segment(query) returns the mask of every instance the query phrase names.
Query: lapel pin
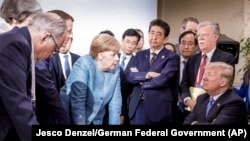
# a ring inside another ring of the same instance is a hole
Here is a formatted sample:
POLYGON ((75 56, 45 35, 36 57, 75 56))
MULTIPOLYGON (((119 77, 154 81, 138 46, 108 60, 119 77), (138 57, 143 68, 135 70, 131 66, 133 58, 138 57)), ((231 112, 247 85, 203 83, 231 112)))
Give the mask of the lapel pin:
POLYGON ((220 105, 220 103, 218 103, 217 106, 218 108, 220 105))
POLYGON ((166 57, 164 56, 160 57, 163 59, 166 57))

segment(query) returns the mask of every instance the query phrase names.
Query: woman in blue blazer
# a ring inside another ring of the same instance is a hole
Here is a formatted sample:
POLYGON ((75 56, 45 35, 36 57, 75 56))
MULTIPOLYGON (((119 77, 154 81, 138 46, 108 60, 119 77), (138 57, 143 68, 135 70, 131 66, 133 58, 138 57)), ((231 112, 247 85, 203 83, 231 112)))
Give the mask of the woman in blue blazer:
POLYGON ((69 112, 73 124, 78 125, 102 125, 103 119, 105 112, 105 106, 108 105, 109 117, 109 124, 120 124, 120 118, 122 101, 121 97, 120 80, 120 73, 118 53, 120 48, 119 42, 112 36, 105 34, 99 34, 92 41, 89 54, 83 56, 78 59, 73 66, 72 70, 66 82, 66 93, 69 97, 69 103, 70 107, 69 112))

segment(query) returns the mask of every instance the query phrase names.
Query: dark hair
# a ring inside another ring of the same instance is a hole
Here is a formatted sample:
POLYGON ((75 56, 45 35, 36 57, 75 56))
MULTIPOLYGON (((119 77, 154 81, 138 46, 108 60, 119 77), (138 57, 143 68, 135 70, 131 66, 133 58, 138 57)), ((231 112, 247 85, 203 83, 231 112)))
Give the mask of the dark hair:
POLYGON ((156 19, 152 21, 151 20, 149 27, 149 33, 150 31, 152 26, 157 26, 161 27, 164 31, 164 37, 167 37, 169 35, 170 31, 170 26, 168 25, 169 24, 164 21, 160 19, 156 19))
POLYGON ((192 31, 184 31, 184 32, 180 34, 179 38, 178 42, 179 40, 179 45, 181 43, 181 39, 186 35, 188 34, 192 34, 194 37, 194 42, 196 46, 198 43, 198 39, 197 41, 196 34, 192 31))
POLYGON ((99 33, 100 34, 108 34, 114 37, 115 37, 114 33, 110 30, 104 30, 99 33))
POLYGON ((140 34, 134 29, 130 28, 128 29, 123 33, 122 37, 123 41, 125 37, 128 36, 136 36, 138 40, 137 43, 138 43, 141 37, 140 34))
POLYGON ((186 26, 187 22, 190 22, 188 21, 193 22, 199 24, 199 22, 197 18, 193 17, 187 17, 189 18, 184 18, 181 24, 181 27, 184 29, 186 29, 186 26))
POLYGON ((69 19, 73 21, 74 23, 74 18, 72 16, 65 12, 61 10, 51 10, 47 12, 49 12, 55 13, 55 14, 59 15, 62 19, 67 20, 69 19))

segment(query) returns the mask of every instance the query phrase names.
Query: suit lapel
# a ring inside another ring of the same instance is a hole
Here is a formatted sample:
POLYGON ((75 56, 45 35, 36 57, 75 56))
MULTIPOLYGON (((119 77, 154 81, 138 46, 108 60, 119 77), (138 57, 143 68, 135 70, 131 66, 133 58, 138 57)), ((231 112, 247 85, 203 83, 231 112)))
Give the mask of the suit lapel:
MULTIPOLYGON (((196 75, 194 75, 196 79, 196 76, 198 73, 201 61, 201 54, 200 52, 197 56, 196 60, 197 59, 199 61, 196 61, 195 65, 194 63, 194 74, 196 75)), ((195 81, 195 80, 194 79, 194 81, 195 81)))
POLYGON ((58 75, 60 81, 61 80, 65 81, 65 78, 63 74, 63 71, 60 58, 59 54, 57 53, 54 60, 53 59, 54 62, 53 63, 55 66, 54 67, 57 73, 57 74, 61 74, 62 75, 58 75))
POLYGON ((125 72, 127 72, 129 70, 133 63, 134 57, 134 55, 132 55, 124 71, 125 72))
POLYGON ((161 62, 161 60, 162 60, 166 58, 165 54, 167 54, 165 52, 167 51, 166 48, 162 48, 162 49, 157 55, 151 66, 151 68, 155 68, 153 67, 161 62))

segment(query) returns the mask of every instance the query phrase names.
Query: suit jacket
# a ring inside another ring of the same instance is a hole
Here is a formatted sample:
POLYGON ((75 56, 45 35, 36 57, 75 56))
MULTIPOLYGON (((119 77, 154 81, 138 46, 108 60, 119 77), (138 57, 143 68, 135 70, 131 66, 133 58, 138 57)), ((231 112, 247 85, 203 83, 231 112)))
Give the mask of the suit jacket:
MULTIPOLYGON (((199 68, 202 57, 201 52, 197 54, 193 56, 192 56, 189 58, 183 74, 182 83, 181 81, 180 87, 181 97, 183 101, 187 97, 191 97, 190 94, 189 88, 194 86, 194 81, 195 83, 196 76, 198 73, 199 68)), ((216 48, 213 55, 211 59, 211 62, 221 61, 231 65, 235 68, 235 62, 234 57, 231 53, 225 52, 217 48, 216 48)))
POLYGON ((243 81, 239 89, 235 87, 233 89, 240 97, 245 98, 246 106, 250 113, 250 101, 249 103, 250 97, 248 95, 249 88, 249 84, 247 84, 245 83, 245 79, 249 80, 250 75, 250 71, 246 71, 243 76, 243 81))
MULTIPOLYGON (((49 69, 55 82, 55 86, 56 86, 58 92, 60 92, 61 87, 64 86, 65 82, 66 81, 64 76, 63 71, 61 64, 61 61, 58 53, 56 53, 50 58, 49 63, 49 69)), ((80 56, 77 54, 70 52, 72 64, 71 62, 72 66, 80 56)))
POLYGON ((130 95, 131 94, 133 89, 133 85, 132 84, 128 82, 126 76, 132 65, 135 57, 136 56, 132 55, 124 71, 121 67, 120 75, 121 81, 121 86, 122 102, 122 109, 121 114, 127 116, 128 114, 128 99, 130 95))
POLYGON ((17 136, 22 141, 31 141, 31 126, 34 124, 38 124, 36 117, 33 111, 32 104, 27 91, 30 86, 27 86, 27 79, 30 72, 31 60, 31 39, 30 34, 27 27, 17 28, 19 27, 14 27, 13 29, 0 35, 0 57, 1 55, 0 64, 0 88, 1 92, 0 97, 0 140, 2 140, 11 129, 16 131, 12 132, 16 134, 9 135, 12 137, 17 136))
POLYGON ((69 118, 67 114, 64 109, 63 105, 62 105, 59 93, 56 88, 55 86, 55 82, 49 70, 49 64, 48 60, 49 59, 38 62, 37 61, 35 66, 36 70, 36 112, 37 118, 40 124, 52 125, 55 124, 69 124, 70 122, 69 118))
POLYGON ((193 110, 186 118, 184 122, 184 124, 188 125, 193 123, 194 121, 198 121, 194 124, 197 125, 208 125, 212 124, 217 125, 228 125, 232 124, 239 125, 239 124, 243 125, 247 125, 248 123, 246 106, 242 98, 240 97, 230 89, 225 92, 216 100, 211 108, 208 113, 207 118, 206 115, 206 108, 210 97, 207 93, 202 95, 198 96, 196 104, 193 110))
POLYGON ((130 98, 129 109, 129 114, 130 118, 133 118, 137 107, 140 100, 140 96, 143 92, 145 98, 144 100, 144 104, 147 120, 153 124, 166 123, 172 122, 173 110, 173 103, 176 104, 178 95, 177 90, 178 84, 179 66, 180 60, 179 62, 179 57, 177 54, 170 51, 163 47, 162 50, 158 54, 151 66, 149 62, 150 56, 150 49, 145 50, 141 51, 136 54, 135 59, 132 66, 137 68, 140 72, 131 72, 129 69, 127 80, 134 85, 134 87, 130 98), (155 78, 150 79, 146 79, 146 74, 150 71, 160 73, 160 76, 155 78))

